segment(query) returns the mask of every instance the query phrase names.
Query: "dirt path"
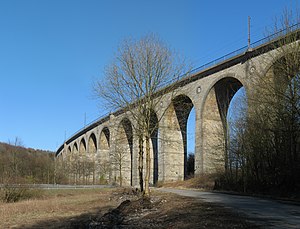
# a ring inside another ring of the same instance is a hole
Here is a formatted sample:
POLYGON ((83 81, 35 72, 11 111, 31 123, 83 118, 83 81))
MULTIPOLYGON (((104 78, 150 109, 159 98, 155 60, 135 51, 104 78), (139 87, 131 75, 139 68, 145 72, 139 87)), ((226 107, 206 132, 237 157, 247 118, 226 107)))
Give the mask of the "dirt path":
POLYGON ((273 200, 246 196, 232 195, 219 193, 207 192, 196 191, 190 190, 182 190, 166 188, 160 188, 159 191, 168 192, 174 193, 179 195, 189 197, 193 197, 202 200, 206 202, 220 204, 227 208, 227 207, 232 209, 236 212, 245 214, 252 222, 265 228, 300 228, 300 206, 292 203, 286 202, 281 202, 273 200))

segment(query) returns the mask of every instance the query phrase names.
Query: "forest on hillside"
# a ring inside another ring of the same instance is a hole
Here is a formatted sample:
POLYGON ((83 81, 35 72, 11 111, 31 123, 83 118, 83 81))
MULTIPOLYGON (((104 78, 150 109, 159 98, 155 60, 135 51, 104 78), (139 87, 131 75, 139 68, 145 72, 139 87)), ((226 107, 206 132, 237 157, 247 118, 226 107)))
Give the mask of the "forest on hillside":
POLYGON ((55 166, 54 159, 55 153, 48 151, 38 150, 21 146, 17 142, 13 143, 0 143, 0 184, 25 184, 43 183, 47 184, 55 182, 55 166))

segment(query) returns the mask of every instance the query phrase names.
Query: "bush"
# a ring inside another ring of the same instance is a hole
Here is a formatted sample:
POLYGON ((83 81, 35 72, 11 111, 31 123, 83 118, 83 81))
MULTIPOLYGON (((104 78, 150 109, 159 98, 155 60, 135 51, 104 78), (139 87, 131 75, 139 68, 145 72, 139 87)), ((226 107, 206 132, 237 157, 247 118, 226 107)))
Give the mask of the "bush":
POLYGON ((34 198, 38 198, 42 196, 43 192, 43 190, 39 189, 35 189, 28 186, 20 185, 4 185, 4 186, 0 188, 0 201, 5 203, 9 203, 16 202, 21 200, 25 200, 34 198))
POLYGON ((106 178, 105 179, 105 175, 102 174, 99 179, 99 183, 100 185, 104 185, 108 184, 108 182, 106 178))

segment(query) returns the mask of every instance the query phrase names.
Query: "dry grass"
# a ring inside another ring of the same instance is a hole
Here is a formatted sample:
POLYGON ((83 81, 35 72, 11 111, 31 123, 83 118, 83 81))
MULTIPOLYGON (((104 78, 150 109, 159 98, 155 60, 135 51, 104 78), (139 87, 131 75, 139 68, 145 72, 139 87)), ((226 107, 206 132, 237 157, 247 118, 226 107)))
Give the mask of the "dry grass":
POLYGON ((110 207, 114 207, 114 202, 108 201, 112 191, 104 190, 54 190, 45 191, 44 199, 29 200, 13 203, 0 203, 0 228, 23 227, 22 225, 31 225, 35 224, 39 221, 43 220, 43 221, 51 219, 61 220, 78 216, 83 213, 94 212, 96 208, 102 207, 103 209, 107 209, 110 207))

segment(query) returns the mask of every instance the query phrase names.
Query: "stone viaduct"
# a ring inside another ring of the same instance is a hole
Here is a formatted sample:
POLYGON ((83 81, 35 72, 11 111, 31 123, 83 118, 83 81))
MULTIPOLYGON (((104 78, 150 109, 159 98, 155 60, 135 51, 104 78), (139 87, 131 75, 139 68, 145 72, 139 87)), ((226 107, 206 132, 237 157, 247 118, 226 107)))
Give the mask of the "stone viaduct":
MULTIPOLYGON (((254 94, 256 82, 263 77, 274 77, 274 70, 277 60, 281 58, 279 50, 282 37, 271 41, 265 40, 253 44, 251 50, 246 47, 228 55, 223 58, 197 69, 195 73, 176 82, 175 89, 175 95, 166 95, 154 112, 154 121, 159 122, 158 127, 152 137, 152 169, 151 183, 182 180, 186 177, 187 139, 186 127, 188 116, 193 106, 195 110, 195 175, 206 173, 212 173, 224 168, 224 135, 226 127, 226 117, 230 101, 239 88, 244 87, 248 98, 254 94)), ((72 163, 83 158, 95 161, 97 167, 111 167, 107 171, 97 175, 96 180, 100 175, 112 183, 118 180, 118 170, 122 169, 123 185, 138 185, 138 142, 132 127, 134 121, 130 115, 120 110, 98 120, 81 130, 65 141, 57 151, 55 155, 63 160, 69 159, 72 163), (117 153, 122 160, 122 166, 113 166, 117 153)))

